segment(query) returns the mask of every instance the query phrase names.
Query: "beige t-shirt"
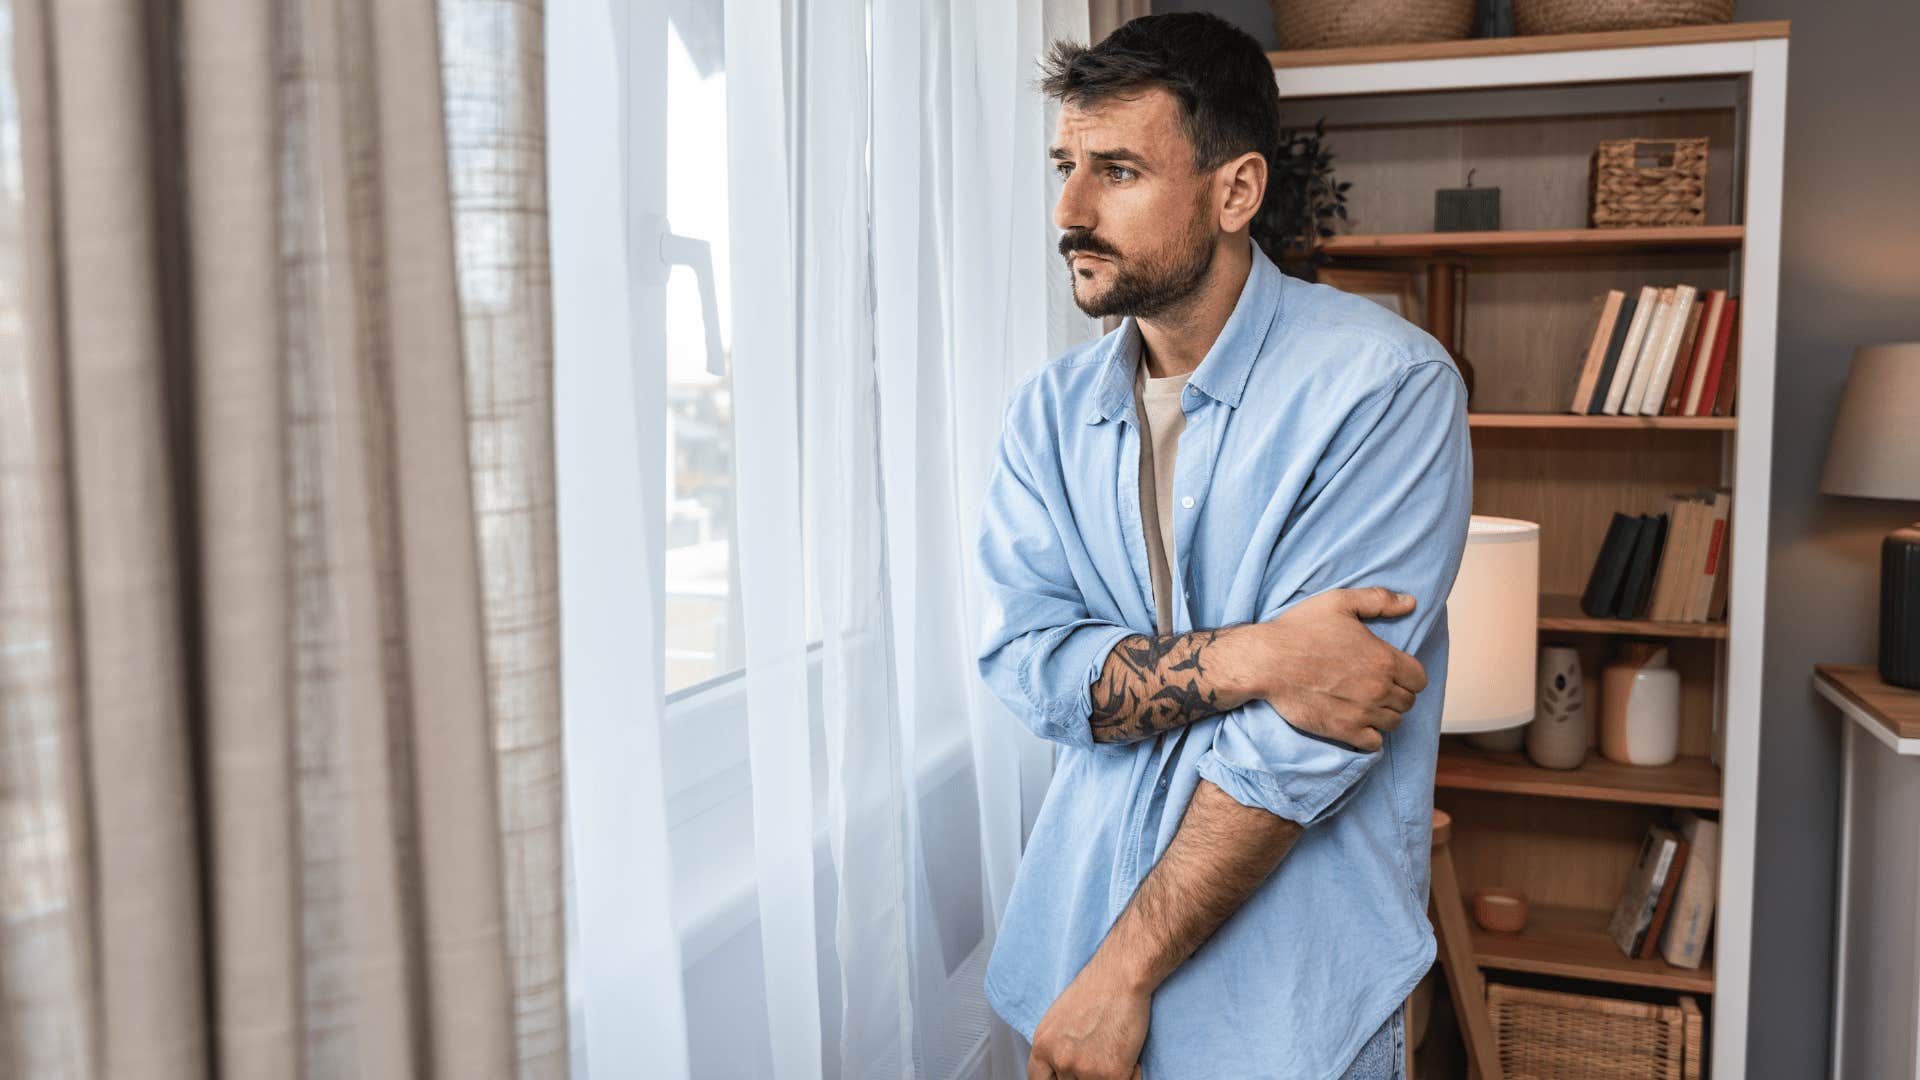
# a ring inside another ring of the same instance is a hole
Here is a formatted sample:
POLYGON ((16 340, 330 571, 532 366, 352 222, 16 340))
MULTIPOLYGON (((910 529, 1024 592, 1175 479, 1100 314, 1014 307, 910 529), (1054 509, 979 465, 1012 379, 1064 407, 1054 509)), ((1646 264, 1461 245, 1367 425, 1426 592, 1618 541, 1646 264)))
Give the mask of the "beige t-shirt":
POLYGON ((1179 436, 1185 425, 1182 397, 1188 374, 1158 378, 1147 376, 1144 358, 1136 363, 1135 389, 1137 414, 1141 419, 1140 500, 1152 579, 1158 634, 1172 633, 1172 580, 1170 567, 1176 565, 1173 514, 1175 463, 1179 436), (1148 507, 1158 508, 1156 514, 1148 514, 1148 507))

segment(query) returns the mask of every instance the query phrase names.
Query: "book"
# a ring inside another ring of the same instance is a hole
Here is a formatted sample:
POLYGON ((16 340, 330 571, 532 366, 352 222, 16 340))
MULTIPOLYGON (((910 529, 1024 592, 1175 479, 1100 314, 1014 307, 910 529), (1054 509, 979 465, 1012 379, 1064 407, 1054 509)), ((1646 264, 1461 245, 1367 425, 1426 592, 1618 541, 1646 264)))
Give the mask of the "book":
POLYGON ((1725 290, 1711 289, 1706 295, 1701 327, 1696 345, 1693 369, 1689 374, 1687 391, 1679 410, 1679 415, 1701 415, 1700 402, 1710 360, 1719 341, 1727 296, 1725 290))
POLYGON ((1641 934, 1637 946, 1637 957, 1644 959, 1650 959, 1657 955, 1660 938, 1665 928, 1672 903, 1677 895, 1678 886, 1691 851, 1690 845, 1682 833, 1673 855, 1673 861, 1660 888, 1657 903, 1645 929, 1641 934))
POLYGON ((1669 963, 1680 968, 1699 969, 1703 964, 1717 898, 1719 823, 1689 811, 1676 811, 1679 831, 1688 844, 1688 852, 1659 943, 1660 955, 1669 963))
POLYGON ((1586 414, 1601 370, 1614 337, 1614 324, 1618 319, 1626 296, 1623 291, 1615 289, 1596 297, 1589 321, 1591 332, 1585 339, 1584 363, 1579 374, 1569 411, 1576 414, 1586 414))
POLYGON ((1730 487, 1719 487, 1707 493, 1709 511, 1700 560, 1694 566, 1683 618, 1689 621, 1706 621, 1713 588, 1723 559, 1725 534, 1729 524, 1732 491, 1730 487))
POLYGON ((1686 553, 1693 543, 1693 535, 1697 529, 1697 503, 1688 493, 1670 497, 1674 502, 1672 509, 1672 537, 1667 543, 1667 551, 1661 555, 1661 570, 1653 585, 1653 603, 1647 604, 1647 618, 1665 622, 1680 618, 1680 607, 1674 598, 1684 577, 1682 563, 1686 563, 1686 553))
POLYGON ((1688 316, 1686 326, 1683 332, 1676 360, 1674 376, 1670 382, 1667 396, 1661 407, 1661 415, 1679 415, 1691 378, 1691 371, 1698 341, 1699 326, 1705 305, 1704 297, 1697 297, 1688 316))
POLYGON ((1705 618, 1710 621, 1721 622, 1726 618, 1728 581, 1730 569, 1732 530, 1731 532, 1730 510, 1732 494, 1730 488, 1721 488, 1727 502, 1729 518, 1727 527, 1723 532, 1719 559, 1713 570, 1713 580, 1709 590, 1709 599, 1707 604, 1705 618))
POLYGON ((1637 311, 1637 297, 1626 296, 1614 321, 1612 333, 1595 387, 1588 400, 1585 414, 1598 415, 1602 413, 1607 389, 1611 386, 1628 331, 1637 311))
POLYGON ((1668 495, 1668 513, 1671 524, 1668 538, 1658 567, 1645 619, 1665 621, 1671 618, 1671 598, 1683 550, 1690 541, 1693 520, 1690 497, 1684 494, 1668 495))
POLYGON ((1628 329, 1601 412, 1607 415, 1619 414, 1646 338, 1649 325, 1654 319, 1661 292, 1653 286, 1645 286, 1641 290, 1632 321, 1628 329))
MULTIPOLYGON (((1723 368, 1718 377, 1715 404, 1712 415, 1733 416, 1735 409, 1734 399, 1738 384, 1737 373, 1740 336, 1735 330, 1729 329, 1729 339, 1726 346, 1723 368)), ((1736 318, 1733 326, 1738 325, 1736 318)))
POLYGON ((1647 606, 1654 570, 1660 558, 1666 530, 1666 518, 1664 514, 1656 515, 1641 516, 1643 523, 1637 533, 1636 542, 1615 612, 1615 618, 1636 619, 1647 606))
POLYGON ((1599 618, 1612 618, 1616 601, 1644 518, 1616 511, 1612 516, 1580 600, 1581 609, 1588 616, 1599 618))
POLYGON ((1673 886, 1677 884, 1678 871, 1686 855, 1684 838, 1672 828, 1654 824, 1648 828, 1632 870, 1624 886, 1608 924, 1608 934, 1627 957, 1638 957, 1656 914, 1663 910, 1663 901, 1670 905, 1673 886))
POLYGON ((1675 295, 1673 287, 1658 287, 1655 292, 1652 313, 1645 328, 1624 393, 1615 410, 1619 415, 1637 415, 1638 403, 1653 368, 1657 363, 1657 355, 1674 309, 1675 295))
POLYGON ((1708 366, 1705 375, 1700 398, 1692 415, 1720 415, 1716 406, 1718 389, 1724 373, 1724 362, 1736 335, 1738 298, 1729 296, 1723 305, 1712 353, 1707 358, 1708 366))
POLYGON ((1657 415, 1666 396, 1686 318, 1692 310, 1696 291, 1694 286, 1682 284, 1671 288, 1671 301, 1658 339, 1653 343, 1649 356, 1649 371, 1637 398, 1630 396, 1629 400, 1636 402, 1633 412, 1639 415, 1657 415))

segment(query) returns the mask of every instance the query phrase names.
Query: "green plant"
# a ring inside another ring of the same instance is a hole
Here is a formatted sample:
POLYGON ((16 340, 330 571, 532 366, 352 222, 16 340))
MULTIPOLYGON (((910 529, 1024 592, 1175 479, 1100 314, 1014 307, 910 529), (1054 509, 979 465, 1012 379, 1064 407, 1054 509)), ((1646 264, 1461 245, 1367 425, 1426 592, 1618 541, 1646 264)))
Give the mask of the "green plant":
POLYGON ((1335 180, 1331 164, 1334 155, 1324 146, 1324 117, 1309 131, 1302 129, 1283 129, 1274 155, 1269 160, 1269 174, 1265 198, 1250 228, 1253 238, 1283 271, 1310 281, 1316 279, 1318 267, 1330 260, 1320 242, 1334 234, 1333 220, 1347 221, 1346 194, 1352 182, 1335 180))

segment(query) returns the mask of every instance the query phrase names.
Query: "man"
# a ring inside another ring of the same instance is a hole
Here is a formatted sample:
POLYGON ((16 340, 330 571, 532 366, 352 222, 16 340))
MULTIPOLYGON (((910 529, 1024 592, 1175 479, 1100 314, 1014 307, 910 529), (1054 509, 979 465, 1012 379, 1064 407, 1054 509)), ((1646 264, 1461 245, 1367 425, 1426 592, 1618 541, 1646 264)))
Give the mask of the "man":
POLYGON ((1051 157, 1066 182, 1054 215, 1078 305, 1090 315, 1126 315, 1118 329, 1033 371, 1011 393, 976 550, 989 600, 980 667, 985 682, 1038 734, 1062 744, 985 978, 989 1002, 1031 1045, 1028 1080, 1225 1080, 1401 1076, 1401 1004, 1435 956, 1426 908, 1432 787, 1447 656, 1445 604, 1465 546, 1471 502, 1471 464, 1462 376, 1432 337, 1366 300, 1283 276, 1249 237, 1278 135, 1278 97, 1269 66, 1254 41, 1211 15, 1173 14, 1135 19, 1092 48, 1057 43, 1045 66, 1044 90, 1063 104, 1051 157))

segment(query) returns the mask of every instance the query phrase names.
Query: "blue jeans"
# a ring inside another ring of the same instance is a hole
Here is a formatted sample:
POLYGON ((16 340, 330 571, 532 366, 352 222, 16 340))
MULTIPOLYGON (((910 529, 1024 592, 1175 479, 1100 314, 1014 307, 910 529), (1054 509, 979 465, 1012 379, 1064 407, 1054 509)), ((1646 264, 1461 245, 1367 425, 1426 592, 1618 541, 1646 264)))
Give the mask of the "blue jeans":
POLYGON ((1343 1075, 1343 1080, 1405 1080, 1406 1035, 1404 1025, 1404 1008, 1396 1008, 1388 1018, 1362 1048, 1354 1061, 1343 1075))

